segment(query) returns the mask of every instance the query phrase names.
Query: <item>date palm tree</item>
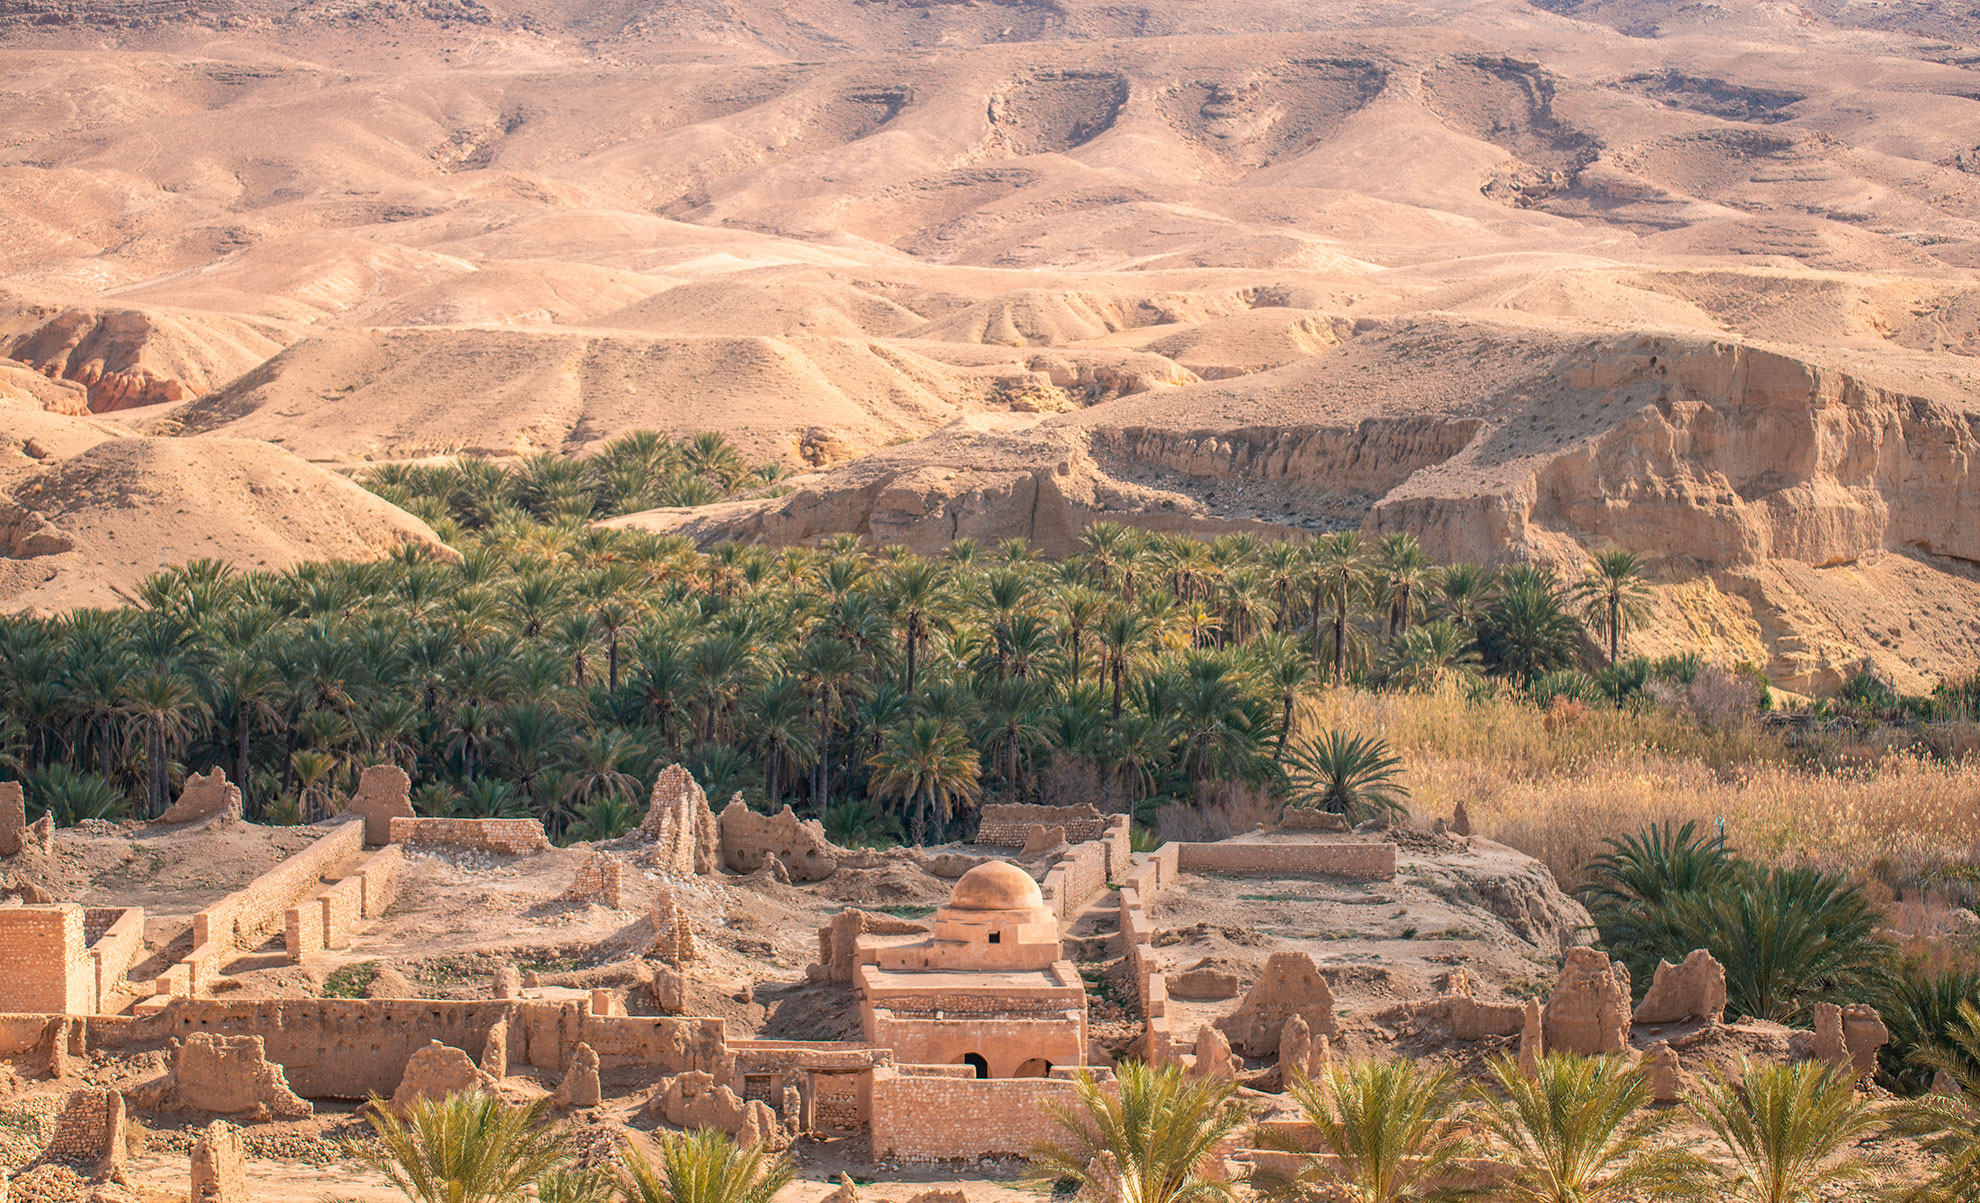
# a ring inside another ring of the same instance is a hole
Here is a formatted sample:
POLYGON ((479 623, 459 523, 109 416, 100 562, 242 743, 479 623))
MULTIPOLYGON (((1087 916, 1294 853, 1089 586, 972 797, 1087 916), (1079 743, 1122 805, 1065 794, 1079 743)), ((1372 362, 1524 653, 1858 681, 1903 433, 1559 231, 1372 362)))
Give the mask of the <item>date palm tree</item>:
POLYGON ((1423 609, 1424 595, 1436 579, 1436 567, 1411 533, 1398 531, 1385 536, 1380 543, 1378 572, 1380 589, 1388 604, 1388 635, 1393 639, 1407 633, 1415 617, 1423 609))
POLYGON ((1488 1140, 1489 1154, 1505 1175, 1493 1194, 1509 1203, 1621 1203, 1625 1200, 1686 1197, 1696 1192, 1705 1175, 1695 1155, 1659 1141, 1676 1114, 1648 1109, 1651 1093, 1646 1074, 1616 1057, 1586 1057, 1551 1052, 1540 1058, 1532 1079, 1525 1076, 1514 1059, 1502 1055, 1490 1061, 1488 1083, 1474 1088, 1472 1117, 1488 1140))
POLYGON ((1399 813, 1405 809, 1409 791, 1401 780, 1402 764, 1383 739, 1331 731, 1317 737, 1304 739, 1295 745, 1287 760, 1285 797, 1289 805, 1324 810, 1358 821, 1382 812, 1399 813))
POLYGON ((136 740, 142 745, 146 765, 145 816, 155 818, 169 806, 171 753, 189 738, 204 707, 192 682, 166 668, 157 668, 136 677, 122 708, 136 740))
POLYGON ((1317 661, 1321 647, 1321 614, 1324 606, 1331 615, 1333 683, 1336 688, 1343 687, 1345 679, 1352 613, 1367 591, 1369 580, 1368 554, 1358 534, 1350 531, 1328 535, 1310 546, 1314 619, 1314 653, 1317 661))
POLYGON ((1074 1103, 1052 1100, 1045 1107, 1062 1134, 1034 1148, 1027 1178, 1041 1188, 1072 1181, 1097 1199, 1130 1203, 1215 1203, 1235 1197, 1232 1185, 1211 1165, 1222 1143, 1247 1123, 1246 1112, 1232 1101, 1234 1085, 1216 1078, 1186 1078, 1178 1066, 1155 1069, 1135 1060, 1119 1065, 1115 1090, 1084 1072, 1074 1076, 1074 1103))
POLYGON ((509 1105, 484 1092, 471 1091, 415 1102, 402 1119, 382 1100, 373 1099, 367 1112, 376 1140, 348 1142, 346 1152, 374 1170, 414 1203, 523 1203, 530 1188, 565 1161, 567 1142, 547 1123, 547 1099, 526 1107, 509 1105))
POLYGON ((1718 1072, 1703 1083, 1689 1107, 1718 1138, 1731 1164, 1717 1172, 1717 1197, 1744 1203, 1802 1203, 1832 1196, 1835 1189, 1871 1183, 1876 1175, 1873 1161, 1851 1150, 1854 1145, 1882 1129, 1884 1123, 1854 1091, 1854 1074, 1821 1062, 1754 1065, 1743 1058, 1736 1080, 1718 1072))
POLYGON ((1622 638, 1628 628, 1649 618, 1652 595, 1644 576, 1645 563, 1641 556, 1624 550, 1610 550, 1594 553, 1582 579, 1575 584, 1573 594, 1581 604, 1584 617, 1603 631, 1610 665, 1618 663, 1622 638))
POLYGON ((940 842, 945 822, 959 806, 977 798, 980 769, 977 753, 961 730, 935 717, 916 717, 887 730, 878 752, 868 762, 874 771, 871 789, 882 797, 896 797, 913 809, 909 833, 914 843, 925 843, 932 814, 935 837, 940 842))
POLYGON ((1973 1203, 1980 1198, 1980 1007, 1970 997, 1957 1003, 1954 1019, 1932 1041, 1912 1055, 1921 1067, 1950 1082, 1950 1090, 1937 1089, 1901 1104, 1892 1114, 1893 1126, 1902 1133, 1920 1138, 1924 1148, 1938 1158, 1927 1181, 1917 1190, 1903 1197, 1925 1203, 1973 1203))
POLYGON ((623 1155, 625 1182, 620 1191, 626 1203, 768 1203, 797 1176, 795 1164, 788 1155, 772 1156, 759 1148, 739 1146, 728 1134, 705 1127, 688 1133, 658 1133, 659 1157, 652 1162, 633 1150, 623 1155))
POLYGON ((1472 1193, 1453 1183, 1462 1160, 1477 1151, 1456 1096, 1453 1070, 1434 1070, 1406 1057, 1387 1061, 1368 1060, 1330 1067, 1321 1081, 1295 1077, 1286 1090, 1319 1137, 1322 1151, 1313 1153, 1273 1133, 1266 1138, 1297 1157, 1301 1167, 1290 1177, 1262 1177, 1258 1183, 1269 1200, 1294 1200, 1324 1197, 1347 1203, 1447 1203, 1472 1193))

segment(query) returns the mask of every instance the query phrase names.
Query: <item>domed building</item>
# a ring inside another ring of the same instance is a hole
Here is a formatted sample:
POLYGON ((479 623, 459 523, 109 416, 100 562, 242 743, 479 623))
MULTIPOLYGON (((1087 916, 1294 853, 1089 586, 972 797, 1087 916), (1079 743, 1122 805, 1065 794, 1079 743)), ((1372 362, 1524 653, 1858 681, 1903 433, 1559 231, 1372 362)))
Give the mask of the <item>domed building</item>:
POLYGON ((937 910, 930 934, 918 937, 867 935, 858 938, 856 984, 860 994, 865 1041, 891 1050, 901 1065, 969 1067, 979 1079, 1045 1078, 1055 1066, 1076 1067, 1086 1063, 1086 998, 1082 979, 1064 954, 1057 919, 1031 876, 1013 864, 993 860, 973 868, 959 879, 947 904, 937 910))

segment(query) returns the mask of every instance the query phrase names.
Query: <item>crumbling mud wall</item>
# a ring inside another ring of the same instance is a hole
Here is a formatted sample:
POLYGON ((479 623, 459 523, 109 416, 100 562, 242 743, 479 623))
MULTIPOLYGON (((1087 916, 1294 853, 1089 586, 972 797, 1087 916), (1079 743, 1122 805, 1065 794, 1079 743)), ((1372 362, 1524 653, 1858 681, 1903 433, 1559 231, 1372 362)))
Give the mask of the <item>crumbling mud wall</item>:
POLYGON ((216 766, 204 775, 195 774, 187 776, 180 797, 155 821, 168 824, 186 823, 217 816, 238 819, 243 814, 240 790, 228 781, 223 768, 216 766))
POLYGON ((362 1099, 375 1094, 389 1097, 396 1089, 413 1054, 435 1042, 461 1050, 477 1062, 484 1056, 491 1029, 506 1022, 508 1062, 561 1072, 578 1043, 591 1045, 606 1068, 639 1066, 660 1074, 719 1070, 726 1050, 721 1019, 595 1015, 583 1002, 518 1000, 178 999, 157 1014, 131 1025, 136 1039, 186 1038, 197 1032, 262 1037, 266 1060, 282 1067, 291 1089, 303 1098, 362 1099))
POLYGON ((501 819, 413 818, 394 817, 390 821, 390 842, 414 847, 441 848, 476 851, 499 855, 522 856, 549 849, 550 845, 540 821, 535 819, 501 819))
POLYGON ((1046 874, 1040 888, 1047 906, 1052 908, 1061 923, 1068 922, 1104 891, 1108 883, 1106 846, 1097 839, 1073 845, 1046 874))
POLYGON ((391 842, 390 823, 395 818, 416 818, 410 802, 410 779, 406 771, 394 764, 368 766, 362 773, 358 787, 346 808, 346 813, 361 816, 366 824, 366 844, 383 845, 391 842))
POLYGON ((800 820, 788 805, 774 815, 758 814, 738 797, 720 812, 719 833, 722 863, 730 872, 751 873, 763 867, 771 855, 781 862, 793 881, 810 882, 823 880, 834 873, 844 852, 829 841, 819 820, 800 820))

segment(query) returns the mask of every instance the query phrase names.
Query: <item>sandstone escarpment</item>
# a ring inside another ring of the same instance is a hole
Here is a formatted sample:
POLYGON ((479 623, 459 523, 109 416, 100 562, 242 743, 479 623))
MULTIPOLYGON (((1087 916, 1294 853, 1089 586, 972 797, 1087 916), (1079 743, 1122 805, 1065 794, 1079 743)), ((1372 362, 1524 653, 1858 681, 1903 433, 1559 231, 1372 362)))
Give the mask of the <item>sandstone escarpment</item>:
POLYGON ((204 315, 167 316, 137 309, 25 308, 0 323, 0 337, 11 333, 3 355, 50 379, 80 386, 85 392, 88 412, 102 413, 176 402, 201 395, 236 377, 278 351, 288 336, 275 324, 204 315))

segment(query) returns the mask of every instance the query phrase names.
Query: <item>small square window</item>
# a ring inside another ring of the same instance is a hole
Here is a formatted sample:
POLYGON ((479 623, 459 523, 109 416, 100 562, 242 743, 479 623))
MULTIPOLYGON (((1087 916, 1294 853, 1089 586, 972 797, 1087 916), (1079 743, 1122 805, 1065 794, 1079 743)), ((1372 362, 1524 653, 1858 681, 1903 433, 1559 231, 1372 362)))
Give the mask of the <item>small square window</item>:
POLYGON ((992 931, 988 937, 989 944, 999 944, 1001 941, 1001 932, 997 931, 992 931))

